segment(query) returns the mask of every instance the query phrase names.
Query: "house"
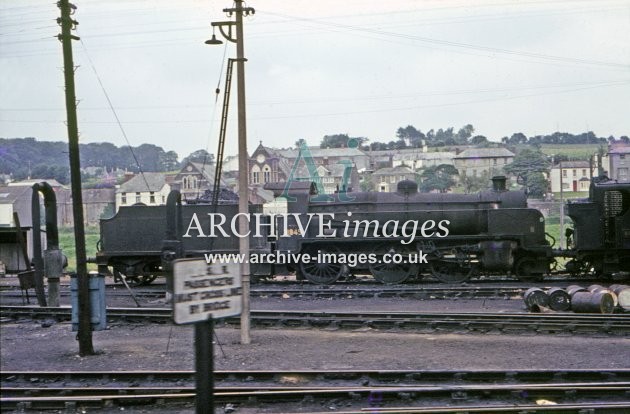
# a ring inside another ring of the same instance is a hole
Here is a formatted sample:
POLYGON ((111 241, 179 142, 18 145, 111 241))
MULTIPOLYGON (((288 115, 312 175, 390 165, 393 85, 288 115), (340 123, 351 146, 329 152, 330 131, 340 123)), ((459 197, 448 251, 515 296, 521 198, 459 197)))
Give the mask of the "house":
POLYGON ((597 169, 587 161, 563 161, 551 167, 550 176, 551 192, 560 192, 562 187, 562 191, 580 192, 589 190, 592 176, 597 176, 597 169))
POLYGON ((136 204, 155 205, 161 205, 166 204, 166 199, 172 187, 166 181, 166 174, 159 172, 146 172, 137 175, 119 186, 116 190, 115 203, 117 212, 121 206, 128 206, 136 204))
POLYGON ((380 169, 372 173, 371 179, 374 187, 378 192, 396 192, 398 182, 405 180, 409 180, 416 181, 416 173, 407 166, 396 166, 398 167, 384 168, 380 169))
MULTIPOLYGON (((181 168, 179 172, 172 177, 169 181, 171 188, 179 190, 184 200, 196 199, 202 195, 207 190, 211 190, 214 184, 216 165, 215 163, 207 163, 207 164, 189 161, 181 168)), ((218 184, 222 187, 227 186, 226 180, 222 178, 218 184)), ((231 191, 235 188, 230 186, 231 191)))
POLYGON ((368 165, 368 157, 361 151, 355 148, 347 148, 325 149, 310 147, 306 150, 282 149, 275 149, 263 146, 261 142, 249 159, 250 188, 258 188, 270 183, 283 183, 291 179, 296 182, 313 181, 321 185, 321 189, 324 193, 329 194, 344 190, 358 189, 359 183, 356 160, 363 169, 368 165), (346 170, 348 166, 352 167, 349 176, 346 170))
POLYGON ((370 167, 370 157, 364 152, 357 148, 330 148, 308 147, 308 151, 301 149, 286 149, 276 150, 279 156, 283 157, 291 168, 300 157, 300 164, 307 157, 311 157, 313 163, 316 167, 322 165, 325 167, 336 164, 341 164, 350 161, 355 169, 359 171, 370 167))
POLYGON ((609 145, 608 153, 609 171, 608 169, 609 178, 622 182, 630 182, 630 144, 621 142, 623 143, 615 143, 609 145))
POLYGON ((471 177, 490 177, 503 174, 503 167, 511 163, 515 154, 505 148, 469 148, 456 155, 453 159, 455 168, 458 170, 460 177, 468 176, 471 177))
POLYGON ((403 165, 410 167, 414 171, 430 167, 434 167, 445 164, 450 165, 454 165, 454 160, 455 154, 450 152, 425 152, 417 150, 401 150, 392 156, 392 166, 395 167, 403 165))
POLYGON ((263 146, 261 141, 248 160, 248 167, 250 176, 249 179, 250 186, 261 187, 268 183, 282 182, 286 182, 290 174, 291 168, 289 164, 288 159, 281 155, 278 150, 263 146))

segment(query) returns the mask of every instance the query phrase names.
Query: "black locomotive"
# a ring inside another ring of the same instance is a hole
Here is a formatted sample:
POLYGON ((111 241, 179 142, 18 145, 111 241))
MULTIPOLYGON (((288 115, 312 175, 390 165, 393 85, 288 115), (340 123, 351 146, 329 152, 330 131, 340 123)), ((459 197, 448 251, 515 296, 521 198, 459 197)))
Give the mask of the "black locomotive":
MULTIPOLYGON (((341 278, 359 274, 370 274, 382 283, 400 283, 407 279, 431 275, 442 282, 459 283, 479 274, 511 274, 522 280, 538 280, 550 271, 556 257, 570 257, 567 270, 573 273, 594 272, 601 275, 630 271, 630 185, 603 181, 592 184, 589 198, 569 203, 566 208, 574 223, 572 248, 563 250, 553 249, 545 233, 545 219, 538 210, 528 208, 525 191, 506 191, 504 177, 494 177, 492 189, 474 194, 418 194, 416 182, 401 181, 395 193, 340 193, 314 197, 313 187, 300 186, 286 194, 290 200, 281 214, 267 215, 261 230, 262 206, 250 206, 250 228, 250 253, 262 259, 250 262, 251 276, 262 277, 294 271, 298 278, 321 284, 332 283, 341 278)), ((140 282, 151 282, 161 269, 166 207, 131 206, 121 208, 114 218, 101 221, 101 234, 96 261, 101 266, 108 266, 140 282)), ((183 228, 181 242, 186 257, 202 256, 206 253, 238 254, 238 237, 208 237, 202 229, 211 229, 217 213, 229 219, 237 214, 237 205, 218 205, 215 211, 205 204, 181 205, 183 228)))

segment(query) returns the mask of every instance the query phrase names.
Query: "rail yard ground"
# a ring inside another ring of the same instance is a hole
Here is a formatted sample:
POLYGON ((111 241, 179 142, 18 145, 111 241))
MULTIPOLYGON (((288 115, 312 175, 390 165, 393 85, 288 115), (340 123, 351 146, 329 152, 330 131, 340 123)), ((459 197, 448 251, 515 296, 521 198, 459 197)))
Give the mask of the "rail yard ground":
MULTIPOLYGON (((429 333, 410 330, 375 329, 364 327, 353 329, 321 328, 260 328, 255 326, 252 330, 252 345, 241 345, 238 327, 218 327, 215 348, 215 370, 409 370, 500 370, 504 371, 593 369, 603 371, 630 368, 630 339, 627 335, 523 333, 462 333, 437 330, 429 333)), ((175 326, 170 323, 131 322, 111 319, 107 330, 93 333, 96 356, 78 357, 78 344, 69 322, 23 319, 14 320, 4 317, 0 325, 1 371, 135 371, 194 370, 193 331, 192 326, 175 326)), ((252 303, 252 310, 324 310, 332 312, 356 311, 469 312, 525 312, 521 298, 516 295, 490 298, 462 299, 364 298, 298 298, 287 294, 280 297, 255 297, 252 303)), ((340 411, 342 406, 315 401, 295 405, 235 404, 236 412, 285 412, 340 411)), ((125 289, 108 287, 108 306, 135 307, 131 298, 124 295, 125 289)), ((141 305, 147 307, 167 307, 161 299, 139 297, 141 305)), ((191 412, 191 405, 163 407, 161 412, 191 412)), ((131 412, 154 412, 156 407, 135 407, 131 412)), ((15 299, 2 296, 2 305, 16 304, 15 299)), ((9 280, 2 279, 3 293, 8 291, 9 280)), ((69 298, 62 295, 61 304, 68 305, 69 298)), ((120 409, 116 407, 105 410, 112 412, 120 409)))

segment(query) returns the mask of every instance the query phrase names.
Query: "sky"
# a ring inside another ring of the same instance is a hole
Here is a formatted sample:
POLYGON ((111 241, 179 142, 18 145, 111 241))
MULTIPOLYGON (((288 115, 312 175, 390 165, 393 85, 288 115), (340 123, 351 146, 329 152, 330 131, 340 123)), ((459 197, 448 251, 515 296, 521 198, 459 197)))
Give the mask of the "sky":
MULTIPOLYGON (((293 146, 299 138, 317 146, 324 135, 342 133, 375 141, 394 141, 397 128, 412 125, 422 131, 473 124, 476 133, 495 141, 518 131, 530 136, 558 131, 579 133, 591 130, 601 137, 630 135, 630 0, 525 0, 521 1, 457 0, 424 1, 396 0, 253 0, 245 5, 255 8, 255 15, 244 18, 245 76, 248 148, 250 154, 258 144, 280 148, 293 146)), ((223 96, 214 94, 218 85, 223 92, 227 57, 236 57, 236 45, 204 45, 213 33, 210 22, 230 20, 223 10, 233 5, 228 0, 75 0, 78 41, 73 42, 80 142, 110 142, 119 146, 149 143, 177 152, 181 158, 200 148, 215 154, 223 96)), ((67 141, 61 44, 57 39, 59 10, 53 0, 0 0, 0 138, 36 137, 41 140, 67 141)), ((236 72, 234 74, 225 154, 236 154, 237 145, 236 72)))

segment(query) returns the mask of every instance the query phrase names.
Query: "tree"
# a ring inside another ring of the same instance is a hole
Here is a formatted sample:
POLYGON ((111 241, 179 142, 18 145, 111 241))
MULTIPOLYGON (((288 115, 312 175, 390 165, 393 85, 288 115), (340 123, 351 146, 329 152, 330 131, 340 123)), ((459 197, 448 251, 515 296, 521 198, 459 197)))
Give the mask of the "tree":
POLYGON ((465 193, 469 194, 472 193, 477 192, 488 187, 488 179, 487 175, 483 174, 479 177, 475 177, 467 175, 463 176, 460 181, 465 193))
POLYGON ((487 145, 489 142, 487 138, 485 136, 481 135, 476 135, 478 136, 474 136, 470 141, 471 144, 481 146, 487 145))
POLYGON ((182 165, 188 162, 205 163, 206 165, 214 163, 214 155, 209 153, 204 149, 200 149, 193 152, 186 157, 182 161, 182 165))
POLYGON ((170 151, 161 154, 159 161, 160 167, 160 171, 172 171, 178 169, 180 165, 178 161, 178 154, 174 151, 170 151))
POLYGON ((320 148, 346 148, 353 145, 352 140, 356 141, 353 143, 357 145, 353 146, 359 148, 362 143, 367 141, 367 138, 363 137, 349 137, 348 134, 336 134, 332 135, 325 135, 320 143, 320 148))
POLYGON ((397 130, 396 135, 400 140, 404 140, 409 147, 420 147, 423 139, 426 139, 426 137, 422 132, 411 125, 406 126, 408 127, 402 128, 402 127, 397 130))
POLYGON ((461 128, 460 129, 457 134, 456 141, 456 143, 460 145, 464 145, 468 143, 468 139, 471 137, 475 130, 473 126, 471 124, 467 124, 461 128))
POLYGON ((458 170, 452 165, 446 164, 442 164, 438 166, 426 167, 420 175, 420 183, 419 188, 421 192, 430 192, 436 190, 441 193, 445 193, 453 187, 456 183, 454 176, 458 174, 458 170))
MULTIPOLYGON (((546 155, 539 150, 525 148, 518 152, 512 163, 503 167, 506 173, 517 177, 520 183, 525 186, 530 194, 539 191, 540 183, 540 176, 544 174, 548 176, 550 167, 550 163, 547 159, 546 155)), ((547 184, 544 185, 546 192, 547 184)))
POLYGON ((539 172, 535 172, 530 174, 527 181, 528 185, 528 195, 534 198, 543 198, 549 189, 549 181, 545 177, 543 173, 539 172))

